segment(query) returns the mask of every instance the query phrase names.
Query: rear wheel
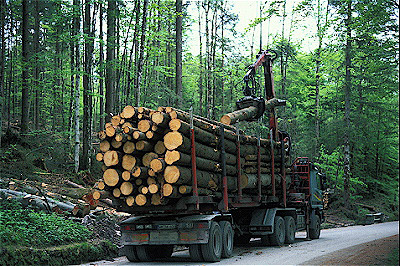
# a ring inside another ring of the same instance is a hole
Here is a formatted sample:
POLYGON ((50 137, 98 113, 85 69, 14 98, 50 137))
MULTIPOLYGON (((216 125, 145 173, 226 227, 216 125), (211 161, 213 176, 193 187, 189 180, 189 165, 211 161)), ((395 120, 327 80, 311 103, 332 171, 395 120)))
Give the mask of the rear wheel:
POLYGON ((321 223, 320 217, 317 215, 313 213, 311 216, 311 223, 309 232, 310 234, 310 238, 313 239, 319 239, 320 235, 321 223))
POLYGON ((153 256, 156 258, 164 259, 165 258, 169 258, 172 256, 174 245, 160 245, 158 246, 152 246, 153 256))
POLYGON ((231 223, 227 221, 220 221, 219 224, 221 228, 222 232, 222 252, 221 257, 224 258, 228 258, 232 256, 233 250, 234 239, 233 235, 234 235, 231 223))
POLYGON ((204 260, 201 252, 201 248, 199 244, 192 244, 194 245, 189 245, 189 250, 190 256, 193 261, 202 261, 204 260))
POLYGON ((212 262, 220 261, 221 256, 222 252, 222 234, 221 229, 218 223, 214 221, 211 222, 211 223, 209 235, 209 239, 207 244, 202 244, 201 247, 203 257, 205 261, 212 262))
POLYGON ((269 235, 269 241, 271 244, 272 245, 276 246, 280 246, 284 244, 285 238, 285 223, 283 218, 279 216, 276 216, 274 220, 274 230, 273 234, 269 235))
POLYGON ((150 246, 146 245, 141 245, 136 247, 137 255, 138 259, 141 261, 151 261, 155 259, 155 257, 153 251, 150 246))
POLYGON ((136 250, 136 246, 130 245, 126 246, 124 246, 124 251, 127 258, 130 262, 138 262, 139 260, 137 256, 136 250))
POLYGON ((294 243, 295 239, 295 235, 296 227, 294 218, 291 216, 286 216, 284 217, 285 227, 285 243, 290 244, 294 243))

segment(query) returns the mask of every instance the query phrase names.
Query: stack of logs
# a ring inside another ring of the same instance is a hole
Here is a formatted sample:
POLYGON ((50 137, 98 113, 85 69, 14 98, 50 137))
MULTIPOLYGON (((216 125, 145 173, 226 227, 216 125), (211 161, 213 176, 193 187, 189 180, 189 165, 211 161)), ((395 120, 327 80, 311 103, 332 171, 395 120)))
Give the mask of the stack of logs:
MULTIPOLYGON (((113 197, 121 199, 129 206, 160 205, 171 204, 183 196, 192 194, 192 172, 190 131, 190 116, 186 112, 168 107, 160 107, 156 110, 140 107, 126 106, 120 114, 112 117, 110 122, 105 125, 105 129, 97 134, 100 140, 100 151, 96 156, 96 160, 103 162, 103 179, 96 184, 99 191, 93 194, 94 198, 113 197)), ((213 195, 217 197, 222 197, 221 170, 222 172, 220 144, 221 124, 201 117, 195 116, 193 120, 195 140, 197 176, 199 195, 213 195)), ((243 192, 251 195, 257 194, 257 138, 240 134, 240 160, 241 170, 240 181, 243 192)), ((281 168, 281 144, 265 139, 260 139, 261 175, 263 193, 270 193, 271 187, 271 145, 274 145, 276 187, 280 188, 281 180, 280 176, 281 168)), ((237 139, 236 128, 225 124, 224 129, 224 145, 226 157, 226 170, 229 193, 235 193, 238 188, 237 183, 238 177, 237 139)), ((286 155, 284 160, 286 168, 289 159, 286 155)))

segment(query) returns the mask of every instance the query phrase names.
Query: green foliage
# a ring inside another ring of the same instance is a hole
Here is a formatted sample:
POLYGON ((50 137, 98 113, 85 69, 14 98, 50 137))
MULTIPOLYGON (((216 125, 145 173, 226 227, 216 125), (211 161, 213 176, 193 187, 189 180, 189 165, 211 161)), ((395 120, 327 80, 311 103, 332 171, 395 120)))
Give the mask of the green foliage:
POLYGON ((118 255, 118 248, 114 245, 107 241, 101 241, 98 243, 91 243, 87 242, 77 243, 48 248, 38 248, 14 246, 2 246, 0 249, 0 265, 73 265, 105 259, 109 259, 118 255))
POLYGON ((64 218, 53 213, 52 214, 48 214, 41 211, 37 212, 27 209, 23 209, 19 203, 15 201, 4 199, 0 199, 0 242, 4 245, 17 245, 42 247, 65 244, 83 241, 89 238, 91 234, 84 226, 64 218))

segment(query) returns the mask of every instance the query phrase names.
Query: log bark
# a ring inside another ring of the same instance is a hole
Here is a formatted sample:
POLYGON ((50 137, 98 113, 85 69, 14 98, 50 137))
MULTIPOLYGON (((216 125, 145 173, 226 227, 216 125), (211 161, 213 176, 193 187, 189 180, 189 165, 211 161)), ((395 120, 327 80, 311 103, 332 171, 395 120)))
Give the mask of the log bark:
POLYGON ((132 134, 133 139, 138 140, 138 141, 140 140, 144 140, 148 138, 146 136, 145 133, 138 131, 134 131, 132 134))
MULTIPOLYGON (((218 143, 218 139, 214 134, 200 128, 196 126, 194 129, 195 138, 196 142, 200 142, 207 145, 208 146, 216 146, 218 143)), ((177 119, 172 119, 169 123, 169 128, 174 131, 177 131, 183 134, 187 137, 190 138, 191 133, 189 124, 181 120, 177 119)))
MULTIPOLYGON (((191 169, 179 166, 167 166, 164 172, 164 177, 165 181, 171 184, 191 184, 192 182, 192 173, 191 169)), ((198 170, 197 173, 198 185, 201 187, 208 187, 209 185, 209 181, 212 181, 217 182, 218 178, 219 177, 215 174, 204 171, 198 170)))
MULTIPOLYGON (((229 113, 223 116, 220 120, 220 122, 226 125, 231 125, 235 123, 240 120, 240 121, 244 121, 250 119, 251 119, 257 115, 258 109, 257 107, 252 106, 247 108, 246 108, 229 113)), ((265 109, 267 112, 278 106, 282 106, 286 105, 286 101, 275 98, 265 101, 265 109)))
POLYGON ((147 153, 143 156, 142 161, 143 165, 147 167, 150 167, 150 162, 154 159, 158 158, 158 154, 157 154, 153 152, 148 152, 150 153, 147 153))

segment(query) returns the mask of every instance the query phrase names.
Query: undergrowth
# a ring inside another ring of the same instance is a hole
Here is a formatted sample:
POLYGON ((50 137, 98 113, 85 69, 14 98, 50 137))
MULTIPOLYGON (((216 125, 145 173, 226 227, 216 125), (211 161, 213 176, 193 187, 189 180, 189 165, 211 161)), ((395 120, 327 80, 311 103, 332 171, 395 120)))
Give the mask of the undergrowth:
POLYGON ((45 247, 76 242, 81 242, 90 238, 91 233, 87 228, 82 225, 67 219, 54 213, 49 214, 42 211, 35 211, 28 209, 23 209, 20 203, 14 200, 4 199, 0 199, 0 243, 3 245, 15 245, 41 247, 45 247))

